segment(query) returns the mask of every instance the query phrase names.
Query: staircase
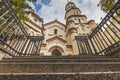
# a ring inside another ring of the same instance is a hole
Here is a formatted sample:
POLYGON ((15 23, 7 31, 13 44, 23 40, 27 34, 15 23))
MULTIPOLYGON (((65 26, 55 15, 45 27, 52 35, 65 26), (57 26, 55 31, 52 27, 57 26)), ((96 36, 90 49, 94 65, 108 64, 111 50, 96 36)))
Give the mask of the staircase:
POLYGON ((84 55, 80 56, 65 56, 55 57, 49 56, 43 57, 37 56, 15 57, 11 59, 12 58, 7 58, 3 59, 0 63, 0 76, 1 74, 0 80, 8 80, 8 78, 10 78, 9 80, 22 80, 20 79, 29 80, 97 80, 116 80, 120 79, 120 58, 112 57, 101 56, 97 56, 91 55, 93 56, 87 55, 84 55))
POLYGON ((0 44, 1 44, 0 49, 0 55, 2 51, 3 52, 7 54, 11 54, 9 58, 3 58, 0 62, 0 80, 120 80, 120 58, 113 56, 120 56, 119 54, 120 50, 120 37, 116 32, 115 34, 109 25, 108 27, 114 34, 114 36, 118 39, 114 39, 109 33, 104 26, 104 25, 108 25, 107 22, 114 26, 113 27, 119 31, 120 31, 118 27, 119 27, 120 23, 118 19, 114 16, 116 15, 120 16, 120 14, 116 12, 120 9, 120 1, 118 1, 111 11, 110 11, 98 26, 90 35, 91 36, 78 36, 77 35, 76 40, 78 44, 79 51, 79 55, 75 56, 61 56, 57 57, 47 56, 39 56, 39 54, 44 37, 42 36, 30 36, 28 35, 13 9, 8 0, 0 0, 0 3, 2 3, 0 7, 0 11, 2 12, 0 16, 1 23, 0 24, 0 28, 2 25, 2 29, 0 33, 0 44), (106 30, 109 35, 109 37, 104 33, 105 32, 106 30), (115 21, 115 23, 119 26, 117 26, 112 22, 115 21), (11 15, 6 17, 5 15, 11 15), (105 29, 105 30, 103 33, 103 29, 105 29), (106 42, 106 38, 107 40, 109 42, 106 42), (114 43, 111 42, 112 39, 114 43), (9 23, 7 25, 6 21, 7 22, 9 23), (10 21, 8 21, 9 19, 10 17, 10 21), (8 31, 6 34, 6 30, 8 31))

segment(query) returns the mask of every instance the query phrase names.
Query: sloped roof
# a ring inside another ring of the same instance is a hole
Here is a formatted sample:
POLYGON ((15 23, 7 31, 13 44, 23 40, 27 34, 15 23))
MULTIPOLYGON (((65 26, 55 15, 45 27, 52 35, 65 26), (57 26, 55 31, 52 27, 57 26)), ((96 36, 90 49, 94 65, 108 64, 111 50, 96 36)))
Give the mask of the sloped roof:
POLYGON ((44 24, 44 27, 50 25, 54 23, 57 23, 63 26, 64 26, 66 25, 62 23, 56 19, 56 20, 49 22, 44 24))
POLYGON ((57 36, 56 36, 54 37, 53 37, 49 39, 46 40, 46 42, 50 42, 55 40, 59 40, 64 43, 66 43, 66 40, 63 39, 57 36))
POLYGON ((33 16, 40 21, 43 21, 43 19, 38 16, 38 15, 31 11, 24 11, 24 13, 29 14, 31 13, 32 15, 33 16))

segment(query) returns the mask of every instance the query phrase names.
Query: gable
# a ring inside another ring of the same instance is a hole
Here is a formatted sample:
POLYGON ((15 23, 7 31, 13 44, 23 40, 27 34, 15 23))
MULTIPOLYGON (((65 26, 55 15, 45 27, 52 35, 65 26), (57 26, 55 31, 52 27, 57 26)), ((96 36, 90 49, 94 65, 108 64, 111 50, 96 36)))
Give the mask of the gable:
POLYGON ((54 40, 58 40, 63 43, 65 43, 67 42, 63 39, 57 36, 56 36, 54 37, 53 37, 49 39, 46 40, 46 42, 49 42, 47 43, 54 41, 54 40))
POLYGON ((61 29, 65 30, 65 25, 57 20, 54 20, 54 21, 44 24, 44 28, 47 29, 54 27, 57 27, 61 29))

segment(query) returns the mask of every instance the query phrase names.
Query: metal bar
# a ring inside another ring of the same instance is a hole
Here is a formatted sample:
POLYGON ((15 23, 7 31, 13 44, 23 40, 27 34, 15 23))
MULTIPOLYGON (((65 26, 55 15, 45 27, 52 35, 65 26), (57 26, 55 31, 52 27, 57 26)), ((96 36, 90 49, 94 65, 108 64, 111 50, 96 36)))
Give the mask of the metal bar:
POLYGON ((40 42, 42 41, 38 41, 38 49, 37 53, 39 56, 40 50, 40 42))
POLYGON ((81 50, 81 54, 83 54, 83 50, 81 41, 79 39, 79 45, 81 50))
POLYGON ((100 47, 99 46, 100 51, 103 49, 101 43, 100 43, 98 38, 97 37, 96 38, 97 32, 95 36, 94 34, 96 40, 97 40, 98 43, 100 47))
POLYGON ((109 46, 109 45, 104 38, 101 33, 101 32, 98 31, 98 33, 101 35, 98 35, 100 39, 100 37, 101 37, 103 40, 102 40, 101 41, 104 47, 105 48, 106 48, 105 45, 106 44, 108 46, 109 46), (104 45, 103 41, 104 40, 104 41, 106 43, 104 45))
POLYGON ((18 50, 21 44, 21 42, 22 41, 18 40, 15 48, 18 52, 20 50, 18 50))
POLYGON ((82 54, 85 54, 83 46, 83 43, 81 42, 80 41, 81 45, 82 54))
POLYGON ((20 52, 21 52, 21 55, 24 55, 25 46, 26 46, 28 39, 26 39, 24 44, 23 44, 22 48, 20 52))
POLYGON ((89 39, 95 52, 96 55, 97 53, 97 51, 91 39, 93 38, 91 38, 89 39))
POLYGON ((0 33, 0 35, 12 24, 14 20, 14 19, 3 29, 0 33))
POLYGON ((77 43, 79 53, 80 55, 80 48, 78 38, 76 41, 77 43))
POLYGON ((24 53, 24 55, 26 55, 29 47, 31 41, 29 39, 27 46, 26 44, 26 49, 24 53))
POLYGON ((83 48, 84 54, 88 54, 87 53, 85 45, 85 42, 83 42, 83 46, 82 44, 83 48))
POLYGON ((115 43, 116 41, 107 29, 103 26, 103 27, 108 34, 113 40, 115 43))
POLYGON ((106 48, 103 42, 98 34, 98 33, 95 34, 97 35, 99 42, 100 40, 101 46, 102 49, 106 48), (103 46, 103 47, 102 48, 102 46, 103 46))
MULTIPOLYGON (((13 48, 17 48, 16 47, 19 41, 20 36, 21 35, 17 36, 16 40, 18 41, 16 42, 15 43, 13 47, 13 48)), ((15 39, 16 35, 16 33, 14 36, 15 39)), ((21 34, 20 31, 19 34, 21 34)))
POLYGON ((92 50, 88 41, 87 39, 87 43, 86 41, 88 49, 90 53, 88 54, 92 54, 92 50))
POLYGON ((0 16, 0 19, 8 13, 9 13, 9 10, 7 10, 4 14, 0 16))
MULTIPOLYGON (((10 38, 10 43, 8 44, 11 44, 13 40, 16 36, 15 35, 16 29, 18 33, 20 33, 19 29, 18 31, 16 28, 10 38)), ((18 39, 18 36, 17 37, 18 39)))
POLYGON ((9 10, 11 14, 12 15, 13 15, 15 20, 19 26, 19 27, 27 38, 28 36, 28 35, 21 22, 18 18, 15 12, 12 8, 11 5, 8 0, 3 0, 5 4, 5 5, 9 10))
POLYGON ((12 16, 8 17, 5 21, 0 24, 1 28, 6 22, 7 24, 7 22, 11 17, 12 16))
POLYGON ((7 30, 7 31, 2 38, 1 36, 0 36, 0 41, 7 46, 3 46, 7 49, 11 49, 9 50, 12 51, 14 55, 19 56, 17 55, 21 55, 19 54, 23 55, 25 51, 25 53, 26 55, 26 52, 31 52, 29 51, 33 52, 33 53, 30 54, 38 54, 41 48, 43 38, 39 36, 32 36, 31 39, 29 37, 27 33, 22 24, 18 18, 15 12, 11 6, 11 5, 8 0, 2 0, 0 1, 4 4, 1 6, 0 5, 0 9, 1 11, 4 7, 4 10, 2 14, 1 12, 0 19, 1 19, 0 22, 0 28, 2 28, 0 32, 0 35, 1 35, 7 30), (8 39, 6 43, 4 40, 6 38, 8 39), (27 43, 27 44, 26 46, 26 41, 30 41, 27 43), (29 45, 33 43, 33 45, 29 46, 29 45), (32 39, 33 41, 34 42, 30 42, 32 39), (8 16, 6 18, 6 15, 10 15, 8 16), (28 50, 31 48, 33 50, 28 50), (35 52, 36 50, 36 53, 34 53, 35 52), (13 23, 14 21, 14 25, 13 23), (35 42, 36 40, 36 44, 35 42), (12 31, 14 32, 11 32, 12 31))
POLYGON ((112 16, 115 21, 119 24, 120 24, 120 20, 119 22, 114 16, 112 16))
POLYGON ((20 42, 20 47, 19 45, 18 51, 20 52, 24 43, 24 41, 22 39, 20 42))
POLYGON ((91 54, 90 49, 88 44, 88 40, 85 44, 86 44, 86 46, 88 54, 91 54))
POLYGON ((120 30, 113 22, 109 20, 109 21, 120 33, 120 30))
POLYGON ((110 26, 106 23, 107 27, 111 30, 116 37, 120 40, 120 37, 112 30, 110 26))
POLYGON ((35 45, 36 49, 35 54, 37 54, 38 50, 38 43, 37 45, 38 41, 36 41, 35 43, 36 47, 35 45))
POLYGON ((13 27, 15 27, 11 25, 7 31, 8 31, 4 36, 2 39, 4 40, 10 33, 12 28, 13 27))
POLYGON ((87 54, 91 54, 90 53, 87 42, 85 42, 85 45, 87 54))
POLYGON ((15 49, 10 46, 8 45, 10 44, 8 44, 4 41, 1 39, 0 40, 2 43, 3 43, 13 51, 17 53, 19 53, 19 52, 15 50, 15 49))
POLYGON ((93 41, 94 41, 98 50, 99 53, 100 49, 94 37, 93 36, 93 41))
POLYGON ((33 45, 32 50, 30 55, 33 55, 34 53, 35 46, 34 48, 35 44, 33 41, 33 45))
POLYGON ((32 44, 34 43, 30 42, 30 47, 28 52, 28 56, 29 55, 32 49, 32 44))
MULTIPOLYGON (((111 40, 107 37, 109 36, 105 36, 107 35, 103 32, 104 31, 100 29, 109 42, 111 44, 112 44, 111 40)), ((106 41, 103 36, 102 36, 104 40, 105 41, 106 41)), ((108 46, 109 46, 109 45, 108 44, 108 46)))

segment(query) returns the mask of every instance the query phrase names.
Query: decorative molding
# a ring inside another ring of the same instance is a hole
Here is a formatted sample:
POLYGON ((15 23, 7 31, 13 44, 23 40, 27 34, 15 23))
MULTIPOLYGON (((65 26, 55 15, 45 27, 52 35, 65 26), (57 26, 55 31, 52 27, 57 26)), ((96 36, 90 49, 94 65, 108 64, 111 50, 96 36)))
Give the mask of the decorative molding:
POLYGON ((49 22, 43 25, 46 26, 47 26, 54 23, 57 23, 63 26, 64 26, 66 25, 62 23, 57 20, 56 20, 49 22))
POLYGON ((64 43, 68 42, 67 41, 57 36, 56 36, 54 37, 53 37, 49 39, 46 40, 47 43, 48 41, 48 43, 55 40, 59 40, 64 43))
POLYGON ((47 51, 51 52, 55 49, 58 49, 62 54, 64 51, 61 47, 57 46, 54 46, 52 47, 47 51))
POLYGON ((33 17, 34 17, 40 21, 44 22, 43 21, 43 19, 38 16, 38 15, 31 11, 25 11, 24 13, 30 14, 31 13, 33 17))

